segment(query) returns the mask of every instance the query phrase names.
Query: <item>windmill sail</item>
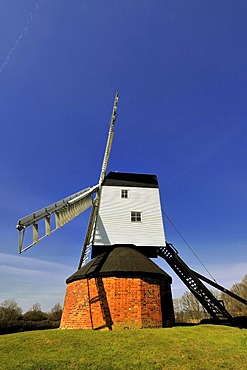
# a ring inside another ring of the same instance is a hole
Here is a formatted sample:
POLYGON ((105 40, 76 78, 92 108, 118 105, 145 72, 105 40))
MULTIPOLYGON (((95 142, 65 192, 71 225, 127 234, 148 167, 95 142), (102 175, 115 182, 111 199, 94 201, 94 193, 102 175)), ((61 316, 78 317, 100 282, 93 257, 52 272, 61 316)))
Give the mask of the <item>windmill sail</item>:
POLYGON ((117 116, 118 97, 119 95, 117 90, 115 97, 112 114, 110 124, 109 132, 103 160, 102 165, 101 171, 99 179, 99 188, 93 204, 89 222, 86 235, 83 246, 79 262, 78 269, 80 269, 82 265, 86 263, 88 257, 89 247, 91 243, 95 229, 95 226, 98 213, 100 197, 100 188, 103 181, 105 177, 112 145, 114 133, 114 126, 117 116))
POLYGON ((92 194, 96 192, 99 186, 97 184, 95 187, 89 188, 84 189, 61 200, 39 210, 19 220, 16 227, 19 232, 19 253, 23 252, 30 248, 41 240, 48 236, 53 232, 61 227, 68 222, 76 217, 87 209, 92 205, 92 194), (33 230, 33 240, 31 244, 24 246, 25 230, 30 226, 33 230), (39 237, 39 229, 40 221, 45 221, 45 234, 39 237), (52 230, 51 225, 51 219, 54 215, 55 219, 55 226, 52 230))
POLYGON ((96 217, 97 219, 99 200, 99 193, 101 184, 105 176, 112 144, 114 133, 114 125, 117 115, 116 116, 118 100, 118 92, 117 90, 114 102, 113 110, 110 123, 110 127, 100 176, 98 184, 90 188, 90 187, 84 189, 61 200, 39 210, 19 220, 16 227, 19 232, 18 242, 19 248, 19 254, 25 251, 76 217, 91 206, 93 206, 85 239, 80 262, 80 266, 84 260, 84 258, 87 246, 91 243, 92 236, 94 232, 96 217), (32 229, 32 242, 26 245, 24 243, 27 228, 32 229), (40 223, 44 222, 45 230, 42 236, 40 233, 40 223), (51 228, 52 222, 51 223, 53 217, 55 220, 55 226, 51 228), (92 194, 96 193, 95 199, 92 201, 92 194))

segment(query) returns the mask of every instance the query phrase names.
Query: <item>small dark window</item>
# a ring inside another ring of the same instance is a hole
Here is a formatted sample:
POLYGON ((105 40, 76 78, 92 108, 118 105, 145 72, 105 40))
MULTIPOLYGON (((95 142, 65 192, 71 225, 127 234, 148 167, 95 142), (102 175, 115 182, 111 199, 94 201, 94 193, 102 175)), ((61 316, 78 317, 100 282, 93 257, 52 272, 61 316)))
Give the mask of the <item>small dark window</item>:
POLYGON ((139 222, 143 221, 141 219, 141 212, 132 211, 131 214, 131 222, 139 222))
POLYGON ((129 191, 127 190, 121 190, 121 198, 129 198, 129 191))

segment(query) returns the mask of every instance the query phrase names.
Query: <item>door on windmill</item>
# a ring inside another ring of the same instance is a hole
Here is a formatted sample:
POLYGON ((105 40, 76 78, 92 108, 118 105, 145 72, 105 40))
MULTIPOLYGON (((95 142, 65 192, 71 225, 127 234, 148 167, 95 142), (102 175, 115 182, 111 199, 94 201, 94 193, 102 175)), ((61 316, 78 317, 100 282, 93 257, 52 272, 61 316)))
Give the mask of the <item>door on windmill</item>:
POLYGON ((110 172, 106 177, 102 185, 100 197, 100 204, 93 241, 93 246, 121 244, 133 244, 137 246, 165 246, 165 239, 160 200, 158 181, 156 175, 134 174, 128 173, 110 172))

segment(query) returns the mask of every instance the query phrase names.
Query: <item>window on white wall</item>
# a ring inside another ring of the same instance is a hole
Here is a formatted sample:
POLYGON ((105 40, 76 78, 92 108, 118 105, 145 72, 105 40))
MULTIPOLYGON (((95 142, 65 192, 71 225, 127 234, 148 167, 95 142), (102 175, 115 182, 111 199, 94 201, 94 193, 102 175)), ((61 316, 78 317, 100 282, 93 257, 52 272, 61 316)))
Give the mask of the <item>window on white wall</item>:
POLYGON ((122 189, 121 192, 121 198, 129 198, 129 191, 124 189, 122 189))
POLYGON ((131 213, 131 222, 140 222, 142 221, 141 212, 133 211, 131 213))

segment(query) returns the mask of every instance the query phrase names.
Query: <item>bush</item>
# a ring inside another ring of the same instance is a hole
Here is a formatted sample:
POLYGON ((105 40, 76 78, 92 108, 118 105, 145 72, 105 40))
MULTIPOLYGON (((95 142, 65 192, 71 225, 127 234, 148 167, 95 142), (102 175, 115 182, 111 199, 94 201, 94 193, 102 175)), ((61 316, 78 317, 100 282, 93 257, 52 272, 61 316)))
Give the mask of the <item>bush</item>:
POLYGON ((17 320, 13 320, 15 321, 10 321, 8 322, 4 321, 0 321, 0 334, 7 334, 25 331, 42 330, 59 328, 60 322, 58 321, 45 320, 39 321, 33 321, 17 320))
POLYGON ((235 327, 236 326, 240 328, 244 328, 247 329, 247 316, 238 316, 234 318, 235 327))
POLYGON ((28 311, 23 315, 23 319, 26 321, 41 321, 46 320, 48 319, 47 314, 43 312, 40 310, 36 311, 28 311))

